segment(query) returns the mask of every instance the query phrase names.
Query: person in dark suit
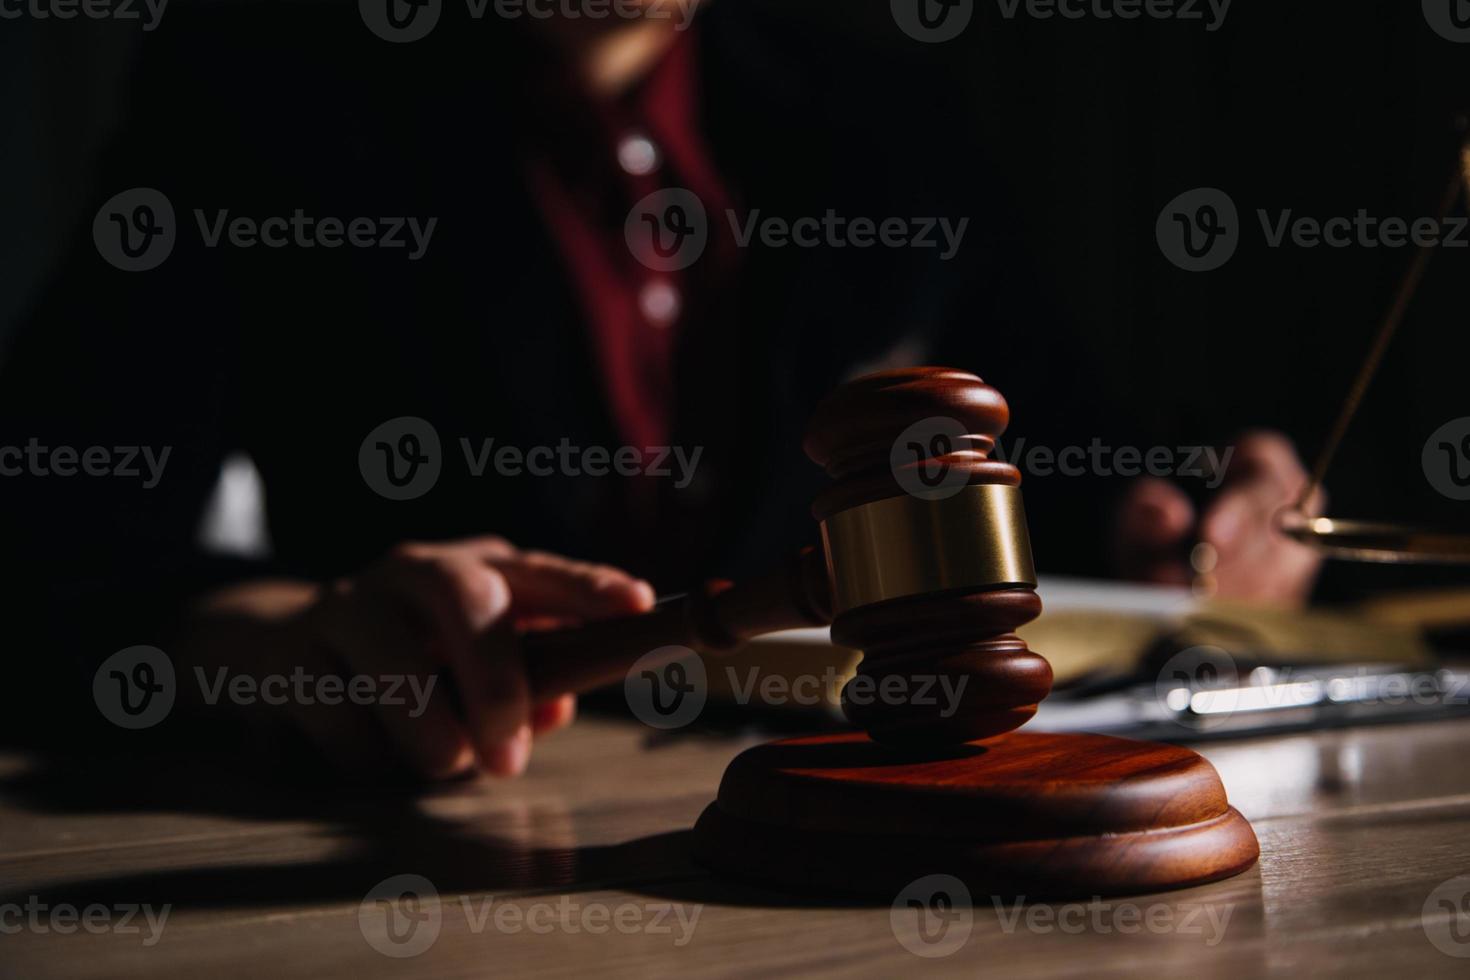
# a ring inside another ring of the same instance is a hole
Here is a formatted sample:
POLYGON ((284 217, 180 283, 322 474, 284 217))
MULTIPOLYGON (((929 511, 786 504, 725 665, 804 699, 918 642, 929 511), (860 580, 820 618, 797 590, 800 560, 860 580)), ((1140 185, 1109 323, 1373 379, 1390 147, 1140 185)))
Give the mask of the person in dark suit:
MULTIPOLYGON (((1061 441, 1083 406, 1089 434, 1126 444, 1130 423, 1110 410, 1093 371, 1008 244, 1020 217, 987 177, 992 163, 945 72, 916 57, 873 73, 860 46, 841 51, 800 39, 767 8, 730 0, 693 11, 650 0, 632 17, 501 20, 448 5, 428 37, 391 45, 330 4, 180 9, 141 57, 129 121, 107 156, 97 215, 3 363, 0 410, 5 446, 149 448, 157 479, 60 479, 54 458, 3 482, 5 537, 14 560, 36 571, 14 597, 32 615, 20 637, 44 650, 29 668, 47 711, 82 711, 99 660, 132 642, 164 646, 183 679, 222 668, 315 673, 451 672, 462 704, 439 698, 420 714, 385 706, 255 712, 302 734, 338 768, 373 775, 391 758, 424 778, 523 770, 535 735, 572 719, 571 700, 532 705, 506 623, 575 621, 647 610, 659 589, 761 568, 813 535, 806 505, 823 478, 800 453, 802 427, 819 397, 842 380, 875 368, 925 362, 974 367, 1008 396, 1027 435, 1061 441), (264 483, 272 550, 268 558, 218 557, 199 547, 196 530, 225 458, 248 453, 264 483), (154 267, 130 272, 157 242, 172 239, 154 267)), ((1042 568, 1098 573, 1114 558, 1136 577, 1179 581, 1189 543, 1201 535, 1220 549, 1223 592, 1300 600, 1316 563, 1273 536, 1268 521, 1305 479, 1289 443, 1267 435, 1245 441, 1210 512, 1162 479, 1133 484, 1115 525, 1094 479, 1038 486, 1027 498, 1042 568)), ((194 683, 183 683, 184 705, 209 718, 194 683)))

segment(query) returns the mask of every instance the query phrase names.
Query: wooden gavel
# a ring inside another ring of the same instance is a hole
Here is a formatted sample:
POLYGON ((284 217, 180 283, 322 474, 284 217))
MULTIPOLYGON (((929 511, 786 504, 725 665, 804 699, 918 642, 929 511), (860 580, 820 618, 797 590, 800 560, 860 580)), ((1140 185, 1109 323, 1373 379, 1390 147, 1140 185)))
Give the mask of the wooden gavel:
POLYGON ((691 594, 663 601, 649 614, 522 636, 531 688, 538 699, 585 691, 621 680, 635 662, 656 649, 675 645, 712 653, 733 649, 752 637, 787 629, 831 624, 834 642, 864 652, 858 672, 878 690, 914 691, 945 678, 960 693, 957 707, 913 700, 844 699, 845 715, 877 741, 903 745, 941 745, 983 738, 1016 728, 1030 718, 1051 687, 1051 667, 1013 632, 1041 612, 1015 466, 987 458, 1010 416, 1001 394, 973 374, 945 368, 913 368, 868 375, 839 387, 818 406, 805 440, 805 453, 836 481, 812 505, 822 532, 822 547, 808 547, 771 574, 743 582, 712 581, 691 594))

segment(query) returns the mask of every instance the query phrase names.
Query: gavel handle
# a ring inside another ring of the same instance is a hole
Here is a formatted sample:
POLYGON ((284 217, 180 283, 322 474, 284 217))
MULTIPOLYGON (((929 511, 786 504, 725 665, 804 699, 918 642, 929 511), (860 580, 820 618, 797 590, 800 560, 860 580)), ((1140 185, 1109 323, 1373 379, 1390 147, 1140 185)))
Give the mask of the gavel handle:
MULTIPOLYGON (((819 548, 807 547, 774 572, 746 582, 713 581, 694 592, 664 600, 647 614, 592 623, 571 629, 523 633, 522 644, 531 691, 535 700, 545 700, 567 693, 580 693, 622 681, 630 667, 645 655, 665 647, 685 647, 701 652, 727 652, 753 636, 788 629, 827 625, 831 622, 830 597, 825 560, 819 548)), ((672 650, 666 659, 677 659, 681 651, 672 650)))

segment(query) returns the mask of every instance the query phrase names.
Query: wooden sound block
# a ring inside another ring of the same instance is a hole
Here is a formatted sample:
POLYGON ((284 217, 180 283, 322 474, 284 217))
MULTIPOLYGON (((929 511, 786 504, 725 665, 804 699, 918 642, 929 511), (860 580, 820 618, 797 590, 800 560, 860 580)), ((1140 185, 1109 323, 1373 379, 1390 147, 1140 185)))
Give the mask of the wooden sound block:
POLYGON ((704 811, 695 828, 695 857, 719 872, 793 890, 893 898, 911 881, 930 874, 949 874, 965 882, 973 896, 1052 898, 1128 894, 1184 887, 1229 877, 1252 866, 1260 852, 1249 823, 1230 805, 1214 767, 1190 749, 1103 736, 1013 733, 931 752, 887 747, 855 733, 797 738, 770 743, 741 753, 726 770, 717 800, 704 811))

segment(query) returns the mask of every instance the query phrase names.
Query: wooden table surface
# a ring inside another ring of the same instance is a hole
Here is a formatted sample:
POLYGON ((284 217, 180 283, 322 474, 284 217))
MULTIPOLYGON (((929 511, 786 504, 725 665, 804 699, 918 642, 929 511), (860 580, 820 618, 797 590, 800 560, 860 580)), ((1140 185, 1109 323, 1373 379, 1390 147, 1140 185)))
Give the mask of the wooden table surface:
POLYGON ((1233 880, 1185 891, 1091 903, 1006 906, 978 897, 973 911, 924 921, 912 909, 802 901, 718 880, 689 864, 687 830, 714 793, 725 763, 747 742, 698 734, 659 738, 628 722, 585 720, 539 744, 530 776, 515 782, 476 781, 420 797, 279 792, 200 770, 162 772, 149 763, 45 766, 22 754, 0 755, 0 975, 8 977, 286 977, 755 976, 776 972, 894 977, 920 971, 970 976, 1464 976, 1470 973, 1470 877, 1470 830, 1470 720, 1344 730, 1212 744, 1202 749, 1219 769, 1234 803, 1253 822, 1263 849, 1259 866, 1233 880), (390 907, 368 897, 380 882, 398 875, 420 875, 435 891, 390 907), (390 913, 402 944, 387 937, 390 913))

